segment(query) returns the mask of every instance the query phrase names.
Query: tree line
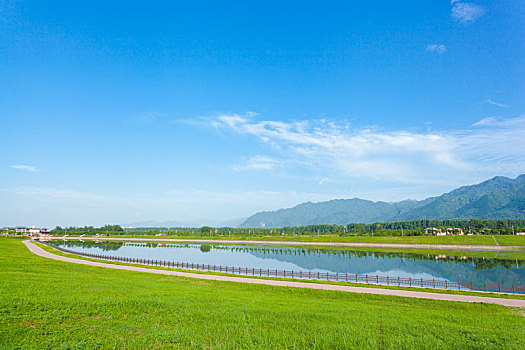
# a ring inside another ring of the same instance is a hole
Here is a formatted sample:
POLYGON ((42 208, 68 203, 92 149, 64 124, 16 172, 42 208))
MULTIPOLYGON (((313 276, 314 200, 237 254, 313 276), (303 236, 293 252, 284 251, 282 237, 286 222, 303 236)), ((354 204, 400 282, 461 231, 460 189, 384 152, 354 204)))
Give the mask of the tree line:
POLYGON ((60 226, 56 227, 49 232, 53 235, 79 235, 86 234, 90 235, 97 234, 120 234, 124 233, 124 229, 119 225, 106 225, 98 228, 92 226, 76 227, 72 226, 63 228, 60 226))
POLYGON ((448 229, 461 229, 464 233, 483 234, 501 234, 506 235, 525 231, 525 220, 506 219, 498 220, 483 220, 479 219, 461 220, 424 220, 414 220, 394 222, 380 222, 367 224, 363 223, 352 223, 345 225, 332 225, 324 224, 300 226, 288 226, 280 228, 250 228, 216 227, 204 226, 199 228, 177 227, 157 227, 125 229, 118 225, 107 225, 97 228, 92 226, 63 228, 58 226, 50 232, 54 235, 90 235, 97 234, 120 235, 129 235, 145 233, 154 234, 162 234, 178 236, 192 235, 201 236, 252 236, 303 235, 350 235, 405 236, 419 236, 424 235, 426 230, 434 228, 444 231, 448 229))

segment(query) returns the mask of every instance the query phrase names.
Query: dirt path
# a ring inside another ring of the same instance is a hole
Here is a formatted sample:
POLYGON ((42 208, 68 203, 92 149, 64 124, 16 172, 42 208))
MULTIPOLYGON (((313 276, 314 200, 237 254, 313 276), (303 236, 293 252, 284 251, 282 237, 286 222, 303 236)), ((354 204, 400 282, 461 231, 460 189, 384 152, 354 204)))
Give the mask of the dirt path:
POLYGON ((109 241, 125 241, 148 242, 163 242, 196 243, 236 244, 253 244, 274 245, 297 246, 315 246, 350 247, 373 248, 388 248, 411 249, 451 250, 468 250, 491 251, 501 251, 524 250, 525 246, 507 245, 475 245, 429 244, 393 243, 376 243, 354 242, 325 242, 303 241, 276 241, 252 240, 200 239, 151 238, 129 238, 107 237, 49 237, 50 240, 86 240, 109 241))
POLYGON ((290 287, 342 291, 347 292, 375 294, 438 300, 466 302, 476 302, 497 304, 510 307, 525 307, 525 300, 509 299, 449 294, 434 293, 402 290, 346 286, 298 282, 270 280, 228 276, 200 274, 166 270, 159 270, 139 267, 119 265, 84 260, 61 256, 50 253, 46 251, 29 241, 23 241, 31 252, 39 256, 56 260, 79 264, 123 270, 178 276, 207 280, 224 281, 290 287))

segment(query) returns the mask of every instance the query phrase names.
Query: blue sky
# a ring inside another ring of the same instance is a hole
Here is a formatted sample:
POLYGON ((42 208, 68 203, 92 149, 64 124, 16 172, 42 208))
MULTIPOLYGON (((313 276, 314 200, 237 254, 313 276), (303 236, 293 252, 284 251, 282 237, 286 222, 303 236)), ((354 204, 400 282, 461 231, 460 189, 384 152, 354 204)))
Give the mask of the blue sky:
POLYGON ((362 2, 340 1, 307 2, 303 1, 85 2, 0 0, 0 199, 0 225, 95 225, 153 220, 210 223, 248 216, 259 210, 274 210, 303 202, 355 197, 388 201, 425 198, 498 175, 513 177, 525 172, 525 3, 521 1, 391 1, 362 2))

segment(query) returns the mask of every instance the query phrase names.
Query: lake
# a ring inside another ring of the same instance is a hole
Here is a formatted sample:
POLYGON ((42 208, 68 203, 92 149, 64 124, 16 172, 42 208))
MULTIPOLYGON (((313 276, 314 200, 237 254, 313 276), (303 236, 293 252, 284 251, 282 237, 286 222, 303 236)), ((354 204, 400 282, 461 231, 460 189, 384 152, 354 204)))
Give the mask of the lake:
POLYGON ((154 259, 175 262, 218 265, 234 267, 266 269, 291 270, 299 272, 320 272, 362 274, 419 279, 438 279, 450 281, 465 281, 523 285, 525 281, 525 259, 505 259, 482 257, 451 256, 445 251, 439 254, 421 253, 378 252, 347 249, 316 249, 310 248, 256 245, 196 244, 166 243, 111 242, 52 241, 54 245, 80 252, 132 258, 154 259))

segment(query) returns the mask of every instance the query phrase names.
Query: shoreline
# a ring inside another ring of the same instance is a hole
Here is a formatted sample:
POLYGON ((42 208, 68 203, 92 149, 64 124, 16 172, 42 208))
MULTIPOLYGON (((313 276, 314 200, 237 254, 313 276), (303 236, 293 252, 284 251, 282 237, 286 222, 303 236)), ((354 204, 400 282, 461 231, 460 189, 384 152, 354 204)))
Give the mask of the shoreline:
POLYGON ((239 240, 217 239, 195 239, 173 238, 132 238, 110 237, 47 237, 41 241, 52 240, 83 240, 106 241, 155 242, 197 243, 232 244, 241 244, 245 245, 254 244, 266 245, 289 246, 308 246, 317 247, 321 246, 332 247, 379 248, 412 249, 435 250, 459 250, 482 251, 508 251, 525 250, 525 246, 507 245, 469 245, 447 244, 401 243, 377 243, 355 242, 330 242, 308 241, 282 241, 260 240, 239 240))

